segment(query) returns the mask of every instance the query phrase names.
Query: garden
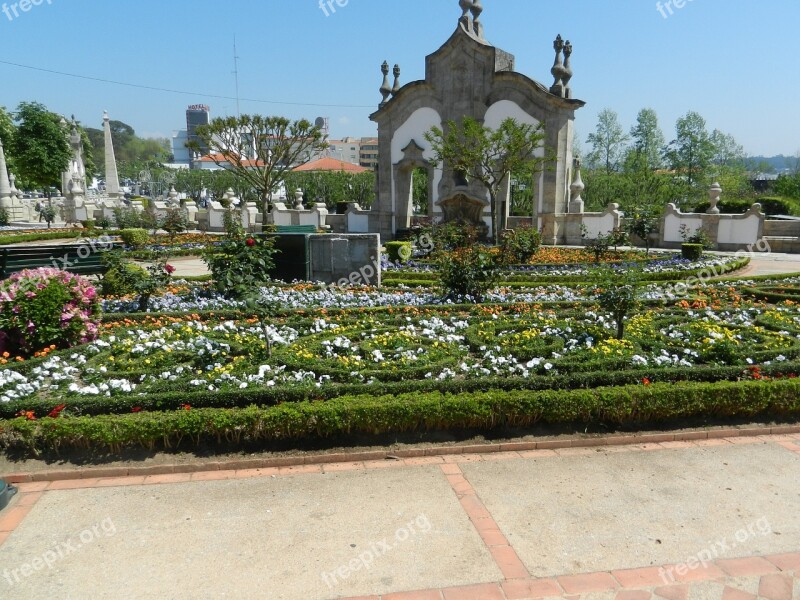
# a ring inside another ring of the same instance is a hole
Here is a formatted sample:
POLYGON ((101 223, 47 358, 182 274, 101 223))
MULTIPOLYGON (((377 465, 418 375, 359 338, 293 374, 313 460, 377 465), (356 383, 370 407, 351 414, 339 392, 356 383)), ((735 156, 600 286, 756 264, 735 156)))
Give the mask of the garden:
POLYGON ((800 274, 759 278, 734 278, 749 259, 745 256, 704 255, 691 261, 678 253, 538 247, 536 232, 519 232, 492 249, 456 232, 444 228, 387 248, 383 288, 271 281, 265 274, 275 253, 269 239, 234 230, 219 238, 172 236, 109 252, 107 275, 94 281, 50 268, 18 273, 0 284, 0 447, 26 454, 80 451, 115 453, 140 446, 149 449, 324 444, 380 436, 432 432, 500 434, 529 431, 610 431, 738 421, 796 419, 800 412, 800 274), (212 275, 192 281, 173 277, 168 255, 171 249, 201 253, 212 275))

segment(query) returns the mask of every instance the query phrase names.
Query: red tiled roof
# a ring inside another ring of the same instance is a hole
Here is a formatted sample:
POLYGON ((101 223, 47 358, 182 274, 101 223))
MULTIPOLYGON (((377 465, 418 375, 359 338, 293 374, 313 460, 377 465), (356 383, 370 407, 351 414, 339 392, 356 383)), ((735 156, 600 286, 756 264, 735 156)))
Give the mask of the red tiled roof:
POLYGON ((293 171, 298 172, 325 171, 341 171, 349 173, 361 173, 371 170, 356 164, 350 163, 337 159, 329 157, 325 157, 296 167, 293 171))
MULTIPOLYGON (((216 164, 230 162, 223 154, 219 153, 215 154, 206 155, 195 160, 195 162, 212 162, 216 164)), ((245 160, 241 163, 243 167, 257 166, 264 166, 263 162, 255 160, 245 160)))

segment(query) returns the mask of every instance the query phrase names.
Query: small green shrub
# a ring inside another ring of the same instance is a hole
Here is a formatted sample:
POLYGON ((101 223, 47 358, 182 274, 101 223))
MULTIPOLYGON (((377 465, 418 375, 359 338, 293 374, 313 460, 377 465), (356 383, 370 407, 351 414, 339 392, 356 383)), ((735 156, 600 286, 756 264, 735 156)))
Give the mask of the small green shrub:
POLYGON ((186 231, 188 228, 188 221, 186 212, 182 209, 178 207, 172 207, 166 210, 166 214, 161 222, 161 228, 168 232, 172 238, 177 234, 186 231))
POLYGON ((104 296, 122 296, 136 293, 136 287, 132 282, 137 279, 146 277, 147 273, 146 269, 140 266, 130 263, 125 263, 108 269, 103 278, 101 284, 101 291, 104 296))
POLYGON ((541 235, 539 231, 532 227, 521 227, 514 230, 510 230, 502 235, 501 251, 506 261, 511 264, 525 264, 535 255, 541 244, 541 235))
POLYGON ((412 255, 412 243, 407 241, 393 241, 385 243, 387 258, 391 261, 397 263, 405 263, 409 261, 412 255))
POLYGON ((124 229, 120 231, 120 237, 126 245, 135 248, 140 248, 146 245, 150 239, 148 232, 144 229, 135 228, 133 229, 124 229))
POLYGON ((86 229, 90 229, 88 230, 94 229, 96 225, 96 221, 93 219, 88 219, 86 220, 81 222, 81 225, 86 229))
POLYGON ((120 207, 113 210, 114 222, 119 229, 128 229, 141 228, 143 225, 143 221, 141 212, 132 207, 120 207))
POLYGON ((704 245, 701 243, 684 243, 681 247, 682 257, 687 260, 696 261, 700 260, 702 258, 704 250, 704 245))
POLYGON ((499 275, 499 257, 484 246, 477 245, 444 253, 440 253, 437 262, 439 277, 439 282, 447 299, 457 302, 482 302, 486 294, 497 282, 499 275))
POLYGON ((0 207, 0 226, 8 226, 10 222, 10 216, 8 210, 4 207, 0 207))

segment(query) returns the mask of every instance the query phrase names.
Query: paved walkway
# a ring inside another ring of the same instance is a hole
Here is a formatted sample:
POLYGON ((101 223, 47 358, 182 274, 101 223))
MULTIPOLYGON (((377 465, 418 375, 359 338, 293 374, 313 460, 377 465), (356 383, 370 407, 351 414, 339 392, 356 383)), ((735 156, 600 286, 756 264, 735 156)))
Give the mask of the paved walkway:
POLYGON ((284 467, 21 483, 19 494, 0 516, 0 598, 256 598, 311 600, 517 600, 545 598, 579 600, 791 600, 800 594, 800 433, 478 454, 467 454, 284 467))

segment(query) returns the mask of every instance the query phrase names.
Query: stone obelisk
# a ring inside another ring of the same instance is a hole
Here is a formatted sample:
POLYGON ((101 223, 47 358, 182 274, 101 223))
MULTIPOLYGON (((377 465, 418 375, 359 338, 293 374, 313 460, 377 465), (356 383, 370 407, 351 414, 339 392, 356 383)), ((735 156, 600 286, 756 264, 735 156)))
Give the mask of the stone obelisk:
POLYGON ((105 153, 105 160, 106 194, 112 198, 120 198, 122 195, 120 185, 111 132, 109 114, 105 111, 104 117, 105 153))
POLYGON ((2 141, 0 141, 0 207, 9 209, 14 198, 12 193, 9 176, 6 163, 2 141))

